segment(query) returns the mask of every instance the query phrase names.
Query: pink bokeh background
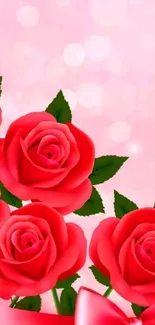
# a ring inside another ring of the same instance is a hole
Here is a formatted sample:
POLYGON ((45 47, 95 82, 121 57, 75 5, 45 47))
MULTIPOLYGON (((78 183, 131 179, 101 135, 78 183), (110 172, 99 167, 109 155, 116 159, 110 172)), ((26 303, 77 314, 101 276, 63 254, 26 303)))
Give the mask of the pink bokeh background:
MULTIPOLYGON (((113 208, 113 190, 115 189, 135 202, 139 207, 146 206, 153 206, 155 199, 155 185, 154 181, 155 167, 154 141, 155 135, 155 0, 44 0, 11 1, 7 0, 0 0, 0 73, 3 77, 3 92, 0 102, 3 112, 3 121, 0 131, 0 136, 4 136, 9 124, 16 118, 29 112, 45 110, 46 107, 61 88, 66 98, 69 102, 73 113, 73 122, 92 138, 96 147, 96 156, 111 154, 126 156, 130 157, 115 177, 106 183, 97 187, 103 199, 107 215, 101 215, 82 218, 74 215, 66 216, 66 220, 77 222, 84 230, 88 241, 94 228, 103 218, 114 215, 113 208)), ((106 289, 95 281, 88 267, 91 263, 88 258, 87 263, 80 273, 82 277, 75 284, 76 290, 81 285, 89 286, 103 294, 106 289)), ((129 303, 113 292, 110 298, 130 316, 132 311, 129 303)), ((46 312, 54 312, 51 293, 50 292, 43 294, 43 303, 42 310, 46 312)), ((9 305, 7 301, 0 300, 0 305, 9 305)))

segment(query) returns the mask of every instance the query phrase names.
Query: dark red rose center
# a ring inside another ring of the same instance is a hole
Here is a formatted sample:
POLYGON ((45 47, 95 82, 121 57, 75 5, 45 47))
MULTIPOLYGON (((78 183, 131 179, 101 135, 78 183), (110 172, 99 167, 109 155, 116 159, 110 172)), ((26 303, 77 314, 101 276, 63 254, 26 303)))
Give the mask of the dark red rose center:
POLYGON ((60 168, 62 164, 62 160, 64 156, 64 150, 63 146, 55 136, 47 136, 43 138, 39 141, 40 142, 34 144, 29 148, 28 149, 28 154, 34 163, 43 167, 48 167, 56 169, 56 168, 60 168))
POLYGON ((43 238, 39 238, 38 234, 33 230, 29 229, 24 229, 26 230, 16 230, 12 235, 12 254, 15 260, 22 260, 29 259, 38 254, 44 243, 44 239, 43 238))
POLYGON ((141 237, 136 244, 135 249, 136 255, 138 259, 138 260, 145 269, 150 271, 153 272, 155 271, 155 235, 154 231, 150 231, 141 237))
POLYGON ((40 150, 40 154, 45 156, 48 159, 52 159, 54 161, 59 161, 61 158, 61 150, 59 146, 60 145, 53 144, 49 146, 45 146, 42 150, 41 152, 40 150))
POLYGON ((26 232, 21 235, 20 242, 20 249, 24 250, 28 248, 29 247, 33 246, 33 244, 35 244, 39 239, 39 238, 29 231, 26 232))
POLYGON ((145 240, 142 244, 142 248, 149 257, 154 261, 155 261, 155 238, 149 238, 145 240))

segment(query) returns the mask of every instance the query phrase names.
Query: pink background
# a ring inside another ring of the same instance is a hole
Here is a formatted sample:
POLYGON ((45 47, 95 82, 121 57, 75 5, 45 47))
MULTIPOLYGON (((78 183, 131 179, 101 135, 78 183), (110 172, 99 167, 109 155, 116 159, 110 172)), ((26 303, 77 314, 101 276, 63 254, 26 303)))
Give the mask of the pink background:
MULTIPOLYGON (((44 110, 48 104, 61 88, 70 104, 73 112, 73 123, 90 135, 96 145, 96 156, 111 154, 130 156, 130 158, 114 178, 98 188, 103 198, 107 216, 113 216, 113 189, 115 189, 135 202, 140 206, 153 206, 155 199, 155 187, 154 183, 155 161, 154 147, 155 131, 155 0, 38 0, 30 0, 26 1, 14 0, 0 0, 0 73, 3 77, 3 92, 0 104, 3 110, 3 123, 0 130, 0 136, 4 136, 10 122, 19 116, 28 112, 44 110)), ((104 216, 103 215, 93 216, 84 218, 71 215, 65 219, 75 221, 83 228, 88 239, 95 227, 104 216)), ((87 267, 92 263, 88 261, 86 266, 80 271, 81 279, 76 282, 75 287, 78 288, 82 284, 104 293, 105 288, 97 284, 87 267)), ((131 316, 130 304, 113 292, 110 299, 114 301, 131 316)), ((50 292, 44 294, 43 305, 43 311, 52 312, 52 298, 50 292)), ((0 300, 0 304, 8 304, 8 302, 0 300)))

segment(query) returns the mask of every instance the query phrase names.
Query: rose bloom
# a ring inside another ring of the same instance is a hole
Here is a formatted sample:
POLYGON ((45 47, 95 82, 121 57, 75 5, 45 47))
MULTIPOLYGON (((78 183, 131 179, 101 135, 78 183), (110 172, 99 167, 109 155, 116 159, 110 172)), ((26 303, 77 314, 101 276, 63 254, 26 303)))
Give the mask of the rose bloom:
POLYGON ((86 201, 90 198, 92 190, 92 184, 88 178, 93 169, 95 156, 93 143, 89 137, 83 132, 70 123, 62 124, 57 122, 53 116, 46 112, 34 112, 21 117, 13 122, 10 126, 6 135, 5 139, 1 139, 0 144, 0 179, 4 186, 13 194, 22 200, 41 201, 49 204, 64 215, 74 211, 83 206, 86 201))
POLYGON ((4 202, 0 200, 0 297, 4 299, 9 299, 12 295, 23 296, 31 296, 38 295, 54 287, 58 280, 64 280, 77 272, 82 267, 85 262, 86 256, 86 241, 82 229, 74 223, 65 223, 64 218, 54 209, 41 203, 32 203, 10 213, 9 206, 4 202))
POLYGON ((110 277, 111 286, 125 299, 140 306, 147 306, 155 304, 155 209, 151 208, 144 208, 142 209, 136 210, 125 215, 122 219, 114 218, 110 218, 103 220, 95 230, 92 236, 89 250, 91 258, 97 268, 106 276, 110 277))

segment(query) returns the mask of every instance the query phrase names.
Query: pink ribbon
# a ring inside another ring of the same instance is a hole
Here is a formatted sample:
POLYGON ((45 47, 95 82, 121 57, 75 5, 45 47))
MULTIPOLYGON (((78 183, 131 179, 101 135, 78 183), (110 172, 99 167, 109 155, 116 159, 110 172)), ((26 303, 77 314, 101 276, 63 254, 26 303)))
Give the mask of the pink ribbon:
POLYGON ((81 288, 79 291, 77 301, 76 303, 75 316, 63 316, 40 313, 28 311, 19 310, 11 308, 0 308, 0 325, 155 325, 155 305, 153 305, 148 308, 142 313, 140 317, 129 318, 112 302, 108 299, 93 291, 86 288, 81 288))

